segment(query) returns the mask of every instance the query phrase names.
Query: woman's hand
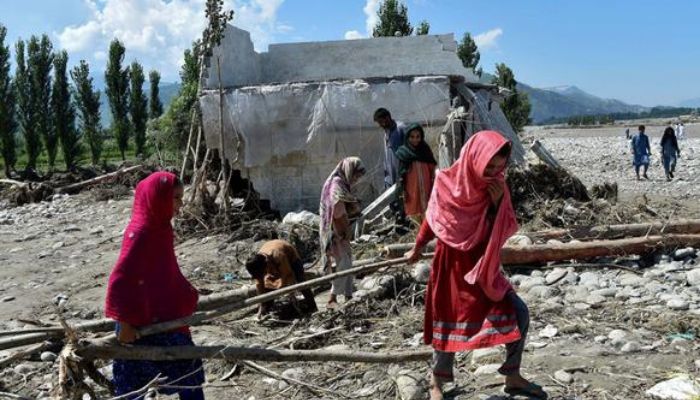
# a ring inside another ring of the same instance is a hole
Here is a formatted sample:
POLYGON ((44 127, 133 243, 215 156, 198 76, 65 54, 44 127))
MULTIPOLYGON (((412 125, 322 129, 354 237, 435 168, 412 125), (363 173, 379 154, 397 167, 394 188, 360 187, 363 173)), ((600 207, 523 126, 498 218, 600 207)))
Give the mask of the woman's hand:
POLYGON ((120 327, 118 337, 119 342, 124 343, 132 343, 140 337, 140 336, 136 328, 127 323, 123 322, 119 322, 120 327))
POLYGON ((504 191, 503 184, 498 182, 492 182, 487 186, 487 190, 492 202, 496 206, 498 206, 502 197, 503 197, 504 191))
POLYGON ((418 249, 414 248, 404 254, 404 257, 407 258, 409 263, 412 264, 418 261, 421 257, 422 253, 421 249, 418 249))

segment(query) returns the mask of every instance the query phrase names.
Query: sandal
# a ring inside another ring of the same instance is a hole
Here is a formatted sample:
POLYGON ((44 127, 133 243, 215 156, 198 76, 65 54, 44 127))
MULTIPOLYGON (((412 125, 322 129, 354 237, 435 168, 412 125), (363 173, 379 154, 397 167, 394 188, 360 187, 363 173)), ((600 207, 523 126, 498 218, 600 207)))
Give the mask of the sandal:
POLYGON ((504 387, 503 391, 510 396, 527 396, 531 398, 538 399, 548 399, 547 393, 543 390, 541 386, 530 382, 527 386, 523 387, 504 387))

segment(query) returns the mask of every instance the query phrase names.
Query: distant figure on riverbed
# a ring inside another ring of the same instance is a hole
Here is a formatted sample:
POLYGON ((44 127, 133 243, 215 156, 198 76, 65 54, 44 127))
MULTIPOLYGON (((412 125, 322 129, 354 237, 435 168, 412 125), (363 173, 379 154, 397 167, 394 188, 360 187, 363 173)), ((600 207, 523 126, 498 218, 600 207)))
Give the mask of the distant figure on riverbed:
POLYGON ((640 180, 640 167, 643 167, 643 177, 648 180, 649 179, 647 173, 650 161, 650 154, 651 154, 649 138, 645 133, 645 126, 640 124, 638 133, 631 139, 631 148, 633 156, 633 163, 635 170, 637 180, 640 180))
POLYGON ((672 127, 667 127, 665 130, 660 143, 662 159, 667 181, 671 181, 674 177, 674 175, 677 159, 680 154, 680 151, 675 133, 672 127))

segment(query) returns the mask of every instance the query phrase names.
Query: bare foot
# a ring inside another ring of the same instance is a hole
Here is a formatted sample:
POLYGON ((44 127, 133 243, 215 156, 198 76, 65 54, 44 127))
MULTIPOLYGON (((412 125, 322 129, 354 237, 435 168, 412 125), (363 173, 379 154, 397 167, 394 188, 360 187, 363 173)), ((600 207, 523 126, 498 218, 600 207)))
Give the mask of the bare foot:
POLYGON ((517 373, 505 377, 505 392, 509 394, 522 394, 537 398, 547 399, 547 395, 539 386, 529 381, 517 373))
POLYGON ((434 375, 433 374, 431 378, 430 389, 430 400, 443 400, 444 398, 442 392, 442 381, 434 375))
POLYGON ((334 300, 330 300, 332 301, 328 301, 326 305, 326 309, 331 310, 335 310, 338 306, 338 302, 334 300))

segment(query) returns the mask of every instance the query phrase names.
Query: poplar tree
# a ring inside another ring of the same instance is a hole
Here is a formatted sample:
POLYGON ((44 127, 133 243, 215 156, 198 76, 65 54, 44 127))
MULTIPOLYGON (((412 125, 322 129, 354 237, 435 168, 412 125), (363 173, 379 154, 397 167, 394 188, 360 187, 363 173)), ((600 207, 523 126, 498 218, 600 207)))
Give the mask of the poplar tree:
POLYGON ((142 66, 138 62, 134 61, 131 65, 130 70, 130 84, 131 82, 129 108, 131 125, 133 129, 135 146, 137 155, 145 156, 146 132, 148 117, 148 100, 143 90, 143 86, 145 82, 145 78, 142 66))
POLYGON ((407 8, 403 3, 398 0, 385 0, 380 6, 378 13, 379 20, 373 30, 373 37, 400 36, 409 36, 413 33, 413 28, 409 22, 407 8))
POLYGON ((45 34, 40 37, 32 36, 29 41, 27 47, 27 67, 29 71, 30 81, 30 91, 32 99, 35 130, 41 135, 47 152, 49 169, 53 170, 58 148, 58 139, 53 124, 53 119, 51 113, 51 72, 54 57, 53 52, 53 46, 47 35, 45 34))
POLYGON ((5 40, 7 31, 6 27, 0 24, 0 154, 3 158, 5 175, 9 179, 17 161, 16 148, 15 131, 17 127, 15 116, 15 95, 10 74, 10 47, 5 45, 5 40))
POLYGON ((55 130, 55 134, 60 142, 65 165, 68 170, 74 168, 81 154, 80 136, 75 126, 75 108, 72 102, 70 85, 67 74, 68 53, 64 50, 54 56, 54 76, 51 107, 52 106, 53 125, 55 130))
POLYGON ((149 92, 149 118, 152 119, 158 118, 163 112, 163 106, 159 96, 159 85, 161 77, 158 71, 152 70, 149 74, 150 91, 149 92))
POLYGON ((79 65, 75 66, 71 72, 71 76, 75 86, 75 99, 79 117, 81 136, 86 143, 90 151, 91 160, 93 165, 99 164, 101 154, 103 145, 103 138, 100 117, 100 92, 94 89, 93 78, 90 77, 89 65, 85 60, 81 60, 79 65))
POLYGON ((129 105, 130 87, 129 76, 130 72, 128 67, 122 67, 125 53, 125 47, 118 39, 114 39, 110 45, 107 67, 105 72, 106 92, 113 120, 111 130, 116 140, 119 151, 123 160, 125 160, 128 147, 130 125, 129 118, 129 105))

